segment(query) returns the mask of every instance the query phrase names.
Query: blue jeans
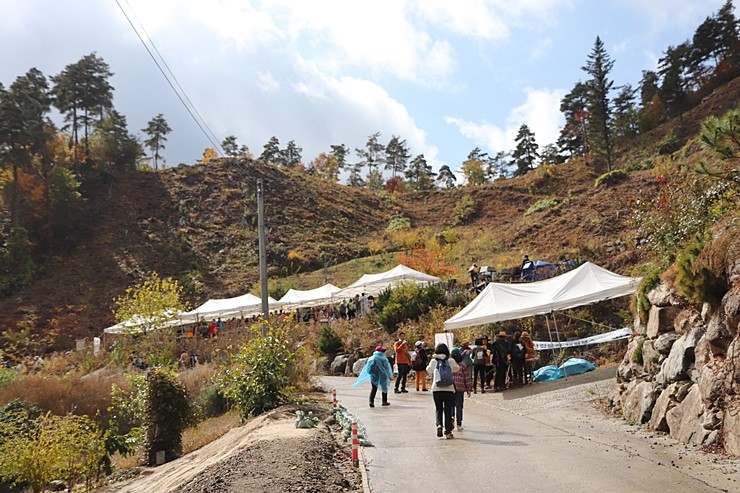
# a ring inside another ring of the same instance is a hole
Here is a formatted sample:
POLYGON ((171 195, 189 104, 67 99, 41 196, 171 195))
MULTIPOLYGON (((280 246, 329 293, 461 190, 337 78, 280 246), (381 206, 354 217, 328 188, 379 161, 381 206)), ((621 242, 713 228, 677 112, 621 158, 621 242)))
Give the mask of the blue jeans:
POLYGON ((455 392, 445 391, 433 391, 433 397, 435 405, 436 423, 437 427, 443 426, 443 416, 444 418, 444 433, 448 434, 452 433, 452 422, 453 408, 455 404, 455 392))

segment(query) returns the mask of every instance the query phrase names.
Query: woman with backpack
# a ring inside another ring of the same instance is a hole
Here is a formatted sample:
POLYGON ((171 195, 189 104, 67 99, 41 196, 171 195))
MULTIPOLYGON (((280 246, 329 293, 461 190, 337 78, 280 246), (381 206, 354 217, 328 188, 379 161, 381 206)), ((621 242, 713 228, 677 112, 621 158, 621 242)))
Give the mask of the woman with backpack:
POLYGON ((444 434, 447 439, 455 438, 452 432, 453 427, 452 414, 455 403, 455 389, 453 381, 453 373, 459 370, 459 366, 455 360, 450 358, 450 352, 448 347, 445 343, 440 343, 435 347, 435 352, 426 369, 427 373, 433 374, 433 379, 432 392, 435 405, 435 409, 437 432, 437 437, 443 437, 443 423, 444 425, 444 434))

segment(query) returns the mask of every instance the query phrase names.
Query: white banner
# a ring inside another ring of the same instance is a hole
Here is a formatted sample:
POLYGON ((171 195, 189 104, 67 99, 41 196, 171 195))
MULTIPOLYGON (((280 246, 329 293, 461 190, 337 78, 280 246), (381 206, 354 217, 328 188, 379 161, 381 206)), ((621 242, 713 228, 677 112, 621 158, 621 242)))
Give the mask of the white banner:
POLYGON ((443 333, 435 333, 435 346, 441 343, 443 343, 447 345, 450 352, 454 346, 454 337, 453 333, 449 332, 445 332, 443 333))
POLYGON ((535 350, 543 350, 554 349, 583 346, 608 342, 627 338, 632 335, 632 330, 629 328, 622 328, 610 332, 576 340, 558 342, 534 341, 535 350))

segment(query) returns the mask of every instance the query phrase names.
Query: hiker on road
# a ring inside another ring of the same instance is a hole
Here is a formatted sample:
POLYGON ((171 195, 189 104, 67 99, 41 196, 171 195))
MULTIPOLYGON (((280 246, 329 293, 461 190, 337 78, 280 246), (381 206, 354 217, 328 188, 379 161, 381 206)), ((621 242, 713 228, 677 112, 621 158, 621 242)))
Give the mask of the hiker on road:
POLYGON ((357 387, 367 380, 370 380, 372 386, 369 398, 369 405, 371 408, 375 407, 374 403, 378 388, 380 387, 382 398, 382 406, 389 406, 388 397, 388 388, 393 372, 392 368, 385 354, 386 349, 382 345, 378 345, 373 354, 367 361, 363 369, 353 387, 357 387))
POLYGON ((459 366, 459 370, 453 373, 453 378, 455 390, 455 403, 453 411, 453 420, 455 420, 459 431, 463 431, 463 412, 465 393, 470 397, 472 390, 470 374, 464 361, 464 358, 459 348, 453 348, 451 352, 451 357, 459 366))
POLYGON ((407 377, 410 370, 410 360, 408 344, 406 340, 406 336, 404 332, 400 332, 397 340, 394 344, 395 360, 398 370, 398 375, 395 384, 395 393, 409 393, 406 389, 407 377))
POLYGON ((413 370, 415 371, 415 384, 417 393, 420 389, 420 385, 422 391, 427 391, 426 373, 426 369, 428 362, 428 358, 425 350, 423 341, 421 339, 415 343, 415 348, 414 357, 412 363, 413 370))
POLYGON ((436 346, 434 354, 427 368, 427 372, 433 375, 433 379, 432 392, 435 405, 435 412, 437 431, 437 437, 443 437, 443 423, 444 425, 444 434, 447 439, 455 438, 452 432, 453 427, 452 416, 453 409, 455 402, 455 389, 453 379, 453 373, 459 370, 459 366, 455 360, 450 358, 450 354, 448 345, 441 343, 436 346))

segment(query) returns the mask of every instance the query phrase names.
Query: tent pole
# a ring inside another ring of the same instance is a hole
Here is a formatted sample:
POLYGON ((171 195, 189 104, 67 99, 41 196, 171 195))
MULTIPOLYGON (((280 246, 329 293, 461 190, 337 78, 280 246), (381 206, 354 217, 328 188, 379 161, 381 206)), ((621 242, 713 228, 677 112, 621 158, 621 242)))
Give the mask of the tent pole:
MULTIPOLYGON (((546 324, 547 328, 550 342, 552 343, 553 342, 551 329, 550 328, 548 316, 546 313, 545 315, 546 324)), ((554 361, 557 362, 557 360, 555 354, 555 349, 554 346, 551 350, 552 352, 552 356, 554 361)))
MULTIPOLYGON (((557 325, 555 314, 554 310, 553 312, 551 312, 551 313, 556 334, 556 336, 559 344, 561 342, 557 325)), ((565 376, 567 376, 567 369, 564 369, 565 376)))

